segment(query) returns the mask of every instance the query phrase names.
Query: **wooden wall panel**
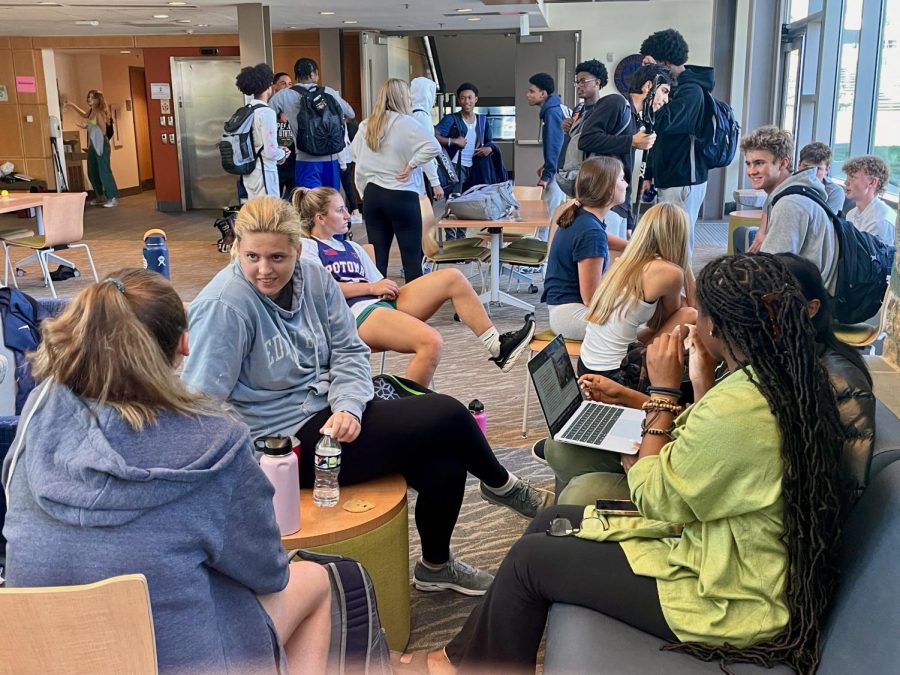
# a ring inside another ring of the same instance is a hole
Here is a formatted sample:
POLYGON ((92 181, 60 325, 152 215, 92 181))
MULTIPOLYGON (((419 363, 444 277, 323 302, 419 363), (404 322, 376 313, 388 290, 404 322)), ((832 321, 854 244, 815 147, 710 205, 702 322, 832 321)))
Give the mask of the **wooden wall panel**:
POLYGON ((308 30, 305 31, 276 32, 272 34, 272 41, 273 47, 290 46, 311 46, 320 47, 320 38, 318 30, 308 30))
POLYGON ((0 163, 11 160, 14 164, 19 159, 24 157, 22 134, 19 121, 19 113, 18 106, 12 105, 0 105, 0 129, 4 130, 0 137, 0 163))
POLYGON ((13 57, 13 65, 16 76, 31 76, 36 78, 36 89, 35 93, 29 93, 17 92, 18 104, 35 104, 39 103, 39 93, 44 87, 43 82, 38 78, 38 74, 35 65, 35 54, 37 53, 30 49, 26 50, 14 49, 12 53, 13 57))
POLYGON ((22 135, 23 145, 23 153, 24 157, 42 158, 47 156, 49 150, 44 147, 49 145, 49 140, 45 140, 45 134, 49 138, 46 106, 33 105, 18 105, 19 113, 18 117, 22 135), (32 120, 30 123, 25 119, 30 116, 32 120))
POLYGON ((17 171, 27 175, 45 180, 48 184, 48 190, 56 190, 55 177, 50 160, 41 158, 28 158, 24 160, 24 167, 17 166, 17 171))
POLYGON ((273 46, 274 72, 286 72, 290 74, 292 79, 294 78, 294 65, 299 58, 311 58, 320 64, 320 50, 318 45, 314 46, 302 46, 292 45, 290 46, 273 46))
POLYGON ((0 103, 0 106, 15 106, 18 101, 15 89, 15 70, 13 62, 13 54, 11 50, 6 50, 0 49, 0 84, 6 85, 9 101, 0 103))
POLYGON ((53 49, 69 49, 73 48, 96 49, 105 49, 109 48, 122 49, 128 49, 136 46, 134 36, 51 36, 32 38, 32 45, 34 49, 48 48, 53 49))
POLYGON ((238 34, 209 34, 207 35, 156 35, 134 36, 135 48, 172 48, 195 47, 239 47, 238 34))

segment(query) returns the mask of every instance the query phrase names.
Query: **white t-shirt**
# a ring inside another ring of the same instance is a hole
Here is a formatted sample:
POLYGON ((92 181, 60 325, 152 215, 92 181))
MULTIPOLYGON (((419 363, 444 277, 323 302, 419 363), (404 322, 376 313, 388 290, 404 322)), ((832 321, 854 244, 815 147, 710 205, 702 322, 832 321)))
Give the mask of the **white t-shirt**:
POLYGON ((652 318, 657 308, 658 300, 649 303, 642 300, 637 300, 616 309, 603 325, 588 321, 585 336, 581 349, 580 357, 585 366, 590 370, 603 372, 619 369, 622 361, 627 354, 629 345, 637 339, 637 334, 641 327, 652 318))
MULTIPOLYGON (((333 238, 320 240, 336 250, 345 251, 349 247, 355 250, 365 270, 365 275, 368 282, 373 283, 380 281, 384 278, 378 270, 374 262, 361 246, 351 241, 339 241, 333 238)), ((318 251, 318 244, 314 239, 303 237, 301 241, 301 257, 316 263, 322 264, 318 251)), ((376 298, 355 303, 350 306, 351 311, 356 319, 368 307, 379 300, 376 298)))
POLYGON ((478 121, 476 115, 476 119, 471 124, 463 119, 463 121, 467 128, 466 135, 466 146, 462 149, 461 164, 464 167, 471 167, 473 163, 473 157, 475 149, 475 145, 477 140, 476 126, 478 121))
POLYGON ((869 233, 877 237, 890 246, 894 246, 895 236, 895 225, 897 214, 882 200, 876 197, 862 212, 856 206, 848 212, 846 219, 861 231, 869 233))

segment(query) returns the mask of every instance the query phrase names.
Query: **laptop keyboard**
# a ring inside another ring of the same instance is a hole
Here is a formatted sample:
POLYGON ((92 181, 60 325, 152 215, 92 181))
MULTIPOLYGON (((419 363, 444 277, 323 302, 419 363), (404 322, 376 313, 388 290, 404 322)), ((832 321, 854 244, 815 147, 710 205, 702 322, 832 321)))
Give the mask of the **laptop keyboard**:
POLYGON ((597 444, 604 439, 623 412, 621 408, 592 405, 584 408, 573 423, 564 434, 564 439, 597 444))

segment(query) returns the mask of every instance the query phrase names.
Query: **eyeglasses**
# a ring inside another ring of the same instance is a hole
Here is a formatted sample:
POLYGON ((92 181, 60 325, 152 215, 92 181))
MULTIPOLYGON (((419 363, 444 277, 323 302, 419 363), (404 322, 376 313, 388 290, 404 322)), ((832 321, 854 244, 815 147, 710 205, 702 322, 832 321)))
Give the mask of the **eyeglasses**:
MULTIPOLYGON (((546 532, 547 536, 558 537, 566 537, 578 534, 582 528, 574 528, 569 518, 559 517, 552 520, 546 532)), ((582 520, 595 520, 599 521, 601 530, 605 531, 607 526, 604 520, 596 516, 591 516, 582 520)))
POLYGON ((574 80, 574 84, 577 86, 583 86, 592 82, 598 81, 597 80, 597 78, 591 78, 587 79, 578 79, 574 80))

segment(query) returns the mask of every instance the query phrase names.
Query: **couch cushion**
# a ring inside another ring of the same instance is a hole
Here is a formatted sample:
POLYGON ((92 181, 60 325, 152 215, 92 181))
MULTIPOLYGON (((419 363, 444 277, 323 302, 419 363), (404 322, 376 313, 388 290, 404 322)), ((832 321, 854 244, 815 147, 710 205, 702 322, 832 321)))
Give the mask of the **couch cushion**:
POLYGON ((875 439, 872 459, 869 472, 869 483, 886 466, 900 458, 900 419, 881 401, 876 399, 875 420, 875 439))

